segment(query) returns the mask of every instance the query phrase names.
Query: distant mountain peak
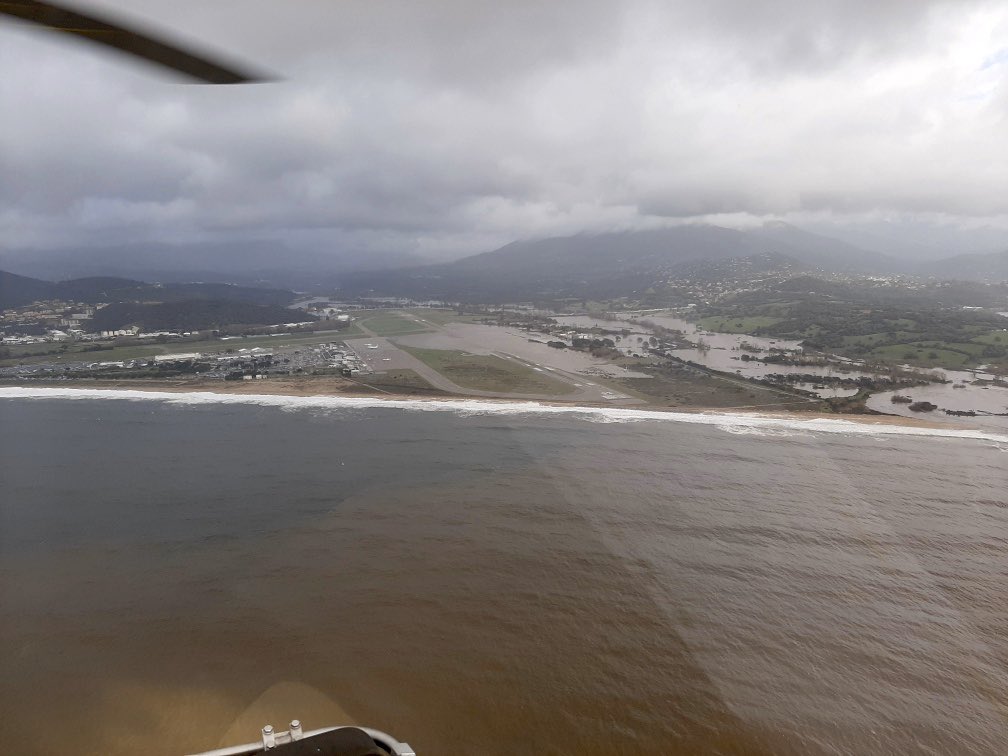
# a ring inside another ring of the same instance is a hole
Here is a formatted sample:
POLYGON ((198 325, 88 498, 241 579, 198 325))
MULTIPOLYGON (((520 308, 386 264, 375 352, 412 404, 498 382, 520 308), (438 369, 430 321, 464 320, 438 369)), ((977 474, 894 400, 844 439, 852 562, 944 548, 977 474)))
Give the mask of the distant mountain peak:
POLYGON ((691 270, 708 277, 718 270, 736 275, 745 268, 768 270, 785 263, 798 269, 812 268, 842 272, 891 272, 887 258, 830 238, 809 233, 779 221, 771 225, 745 231, 713 225, 689 224, 653 229, 577 235, 513 242, 503 247, 449 263, 395 271, 379 271, 348 276, 344 282, 348 291, 373 291, 426 298, 471 301, 503 301, 570 296, 591 297, 628 296, 680 270, 691 270), (736 260, 735 265, 723 265, 726 260, 736 260))
POLYGON ((24 306, 36 301, 53 300, 90 303, 154 300, 163 301, 213 300, 284 306, 294 299, 293 292, 286 290, 236 286, 231 284, 195 283, 151 284, 131 279, 101 276, 72 279, 55 282, 21 276, 0 270, 0 309, 24 306))

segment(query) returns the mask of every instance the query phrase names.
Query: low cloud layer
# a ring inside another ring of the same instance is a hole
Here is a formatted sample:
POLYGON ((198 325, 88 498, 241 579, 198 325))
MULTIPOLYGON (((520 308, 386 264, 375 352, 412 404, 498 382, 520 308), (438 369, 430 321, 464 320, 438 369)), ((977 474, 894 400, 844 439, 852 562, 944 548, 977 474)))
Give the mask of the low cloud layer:
POLYGON ((87 2, 80 8, 116 10, 262 66, 282 77, 275 82, 237 87, 183 85, 160 72, 9 21, 0 28, 0 113, 0 247, 272 239, 319 250, 398 251, 442 257, 482 251, 514 238, 705 220, 742 224, 773 217, 803 222, 926 221, 965 227, 1008 227, 1008 8, 997 2, 896 0, 852 2, 521 2, 257 2, 242 0, 186 2, 87 2))

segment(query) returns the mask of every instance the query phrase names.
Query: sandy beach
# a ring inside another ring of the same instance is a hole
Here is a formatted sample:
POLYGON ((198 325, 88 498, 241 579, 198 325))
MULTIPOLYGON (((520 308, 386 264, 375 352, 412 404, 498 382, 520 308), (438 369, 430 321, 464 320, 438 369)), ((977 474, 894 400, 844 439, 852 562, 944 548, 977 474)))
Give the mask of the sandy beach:
MULTIPOLYGON (((424 402, 497 405, 506 404, 536 405, 569 409, 614 410, 613 405, 555 400, 537 400, 533 402, 523 399, 473 397, 433 392, 395 393, 374 389, 369 390, 361 383, 327 377, 295 377, 260 381, 212 382, 196 380, 173 380, 60 381, 11 384, 10 388, 50 388, 131 392, 135 391, 304 398, 317 397, 368 399, 392 402, 424 402)), ((632 411, 651 413, 692 414, 761 418, 795 422, 825 420, 850 422, 865 425, 947 430, 969 430, 963 424, 905 417, 886 414, 850 414, 807 411, 762 411, 749 408, 711 407, 671 407, 652 405, 635 406, 632 411)))

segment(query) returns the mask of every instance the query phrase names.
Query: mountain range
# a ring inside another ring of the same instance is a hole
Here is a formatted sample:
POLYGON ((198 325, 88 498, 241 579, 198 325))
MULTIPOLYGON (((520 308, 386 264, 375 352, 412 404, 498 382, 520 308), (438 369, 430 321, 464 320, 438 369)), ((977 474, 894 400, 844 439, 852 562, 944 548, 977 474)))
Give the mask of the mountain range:
POLYGON ((267 306, 282 307, 293 301, 295 294, 290 290, 247 287, 218 283, 184 283, 152 284, 131 279, 111 277, 91 277, 52 282, 0 271, 0 309, 22 306, 44 300, 59 300, 95 304, 101 302, 146 302, 173 303, 187 301, 217 301, 267 306))
POLYGON ((661 229, 580 235, 514 242, 496 250, 450 262, 384 271, 353 273, 343 277, 343 288, 348 292, 386 294, 445 300, 496 301, 558 297, 607 298, 632 295, 658 281, 703 274, 708 279, 727 262, 747 261, 747 265, 766 270, 776 265, 794 272, 881 275, 900 274, 976 280, 1008 280, 1008 252, 958 256, 942 260, 913 262, 866 250, 836 239, 810 233, 784 223, 769 223, 757 229, 739 230, 707 225, 687 225, 661 229))
MULTIPOLYGON (((344 295, 374 294, 471 301, 497 301, 574 296, 604 299, 631 295, 663 280, 692 277, 707 280, 736 276, 742 271, 785 271, 814 274, 906 275, 976 281, 1008 281, 1008 251, 958 255, 944 258, 895 256, 779 222, 769 222, 758 228, 740 230, 708 225, 686 225, 657 229, 577 235, 511 242, 501 248, 448 262, 424 263, 410 254, 377 255, 345 249, 305 252, 268 242, 47 250, 0 250, 0 267, 36 278, 84 280, 87 287, 138 288, 138 292, 106 296, 104 301, 145 299, 142 279, 164 282, 148 299, 208 297, 208 289, 173 289, 195 280, 219 280, 251 287, 279 287, 285 294, 265 295, 260 288, 241 295, 238 288, 213 294, 265 304, 284 303, 290 288, 327 293, 339 288, 344 295), (128 281, 94 276, 127 276, 128 281)), ((16 288, 24 292, 56 285, 66 295, 72 284, 22 281, 16 288)), ((12 286, 0 280, 0 304, 11 301, 12 286)), ((87 296, 61 296, 86 301, 87 296)))
POLYGON ((96 247, 68 247, 42 250, 0 247, 0 269, 35 278, 57 280, 101 276, 112 276, 168 283, 199 281, 223 281, 248 286, 266 286, 302 290, 317 286, 335 286, 342 275, 353 271, 421 264, 424 260, 406 253, 385 253, 338 247, 321 251, 298 249, 281 242, 251 240, 225 243, 127 244, 96 247))

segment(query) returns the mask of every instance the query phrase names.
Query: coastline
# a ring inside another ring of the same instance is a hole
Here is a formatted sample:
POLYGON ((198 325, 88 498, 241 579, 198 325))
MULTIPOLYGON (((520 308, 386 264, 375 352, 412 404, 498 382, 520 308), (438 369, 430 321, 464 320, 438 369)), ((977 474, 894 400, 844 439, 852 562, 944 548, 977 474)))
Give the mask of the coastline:
POLYGON ((938 421, 885 414, 850 414, 803 411, 759 410, 750 407, 735 409, 728 407, 672 407, 653 405, 622 407, 617 405, 567 402, 556 400, 530 400, 517 398, 470 396, 431 392, 399 393, 360 390, 359 384, 337 384, 325 379, 304 379, 207 383, 196 381, 151 381, 97 380, 83 385, 79 382, 55 381, 14 384, 0 384, 0 399, 6 389, 72 391, 78 395, 90 392, 107 399, 111 393, 129 394, 135 392, 181 395, 206 395, 224 397, 265 397, 299 399, 328 399, 369 400, 393 406, 417 403, 429 403, 448 410, 453 403, 461 409, 477 407, 510 407, 533 411, 537 407, 556 410, 618 413, 622 416, 659 417, 664 414, 672 416, 693 415, 716 418, 765 420, 792 423, 799 427, 803 424, 826 421, 851 423, 860 426, 885 427, 940 431, 983 431, 978 428, 938 421))

